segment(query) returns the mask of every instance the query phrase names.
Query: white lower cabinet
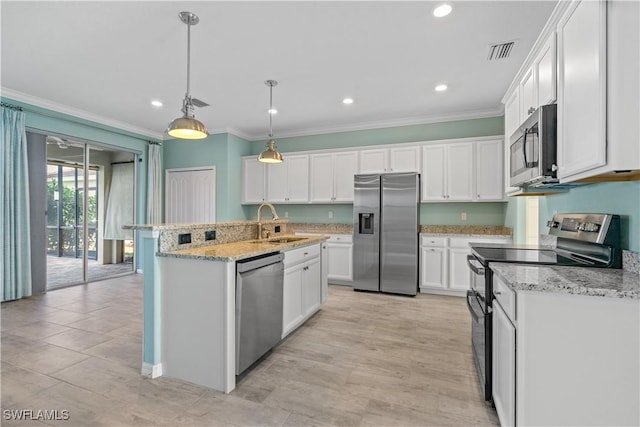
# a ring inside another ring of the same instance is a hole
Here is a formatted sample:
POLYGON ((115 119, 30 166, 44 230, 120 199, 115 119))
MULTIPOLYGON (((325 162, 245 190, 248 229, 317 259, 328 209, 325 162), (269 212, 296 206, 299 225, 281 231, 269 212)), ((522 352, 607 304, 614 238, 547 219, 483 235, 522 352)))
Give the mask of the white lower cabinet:
POLYGON ((464 296, 470 287, 470 272, 467 262, 467 257, 471 252, 469 243, 473 242, 494 243, 511 243, 511 237, 488 236, 468 237, 444 237, 434 234, 421 234, 420 241, 420 291, 427 293, 437 293, 451 295, 464 296))
POLYGON ((319 309, 322 301, 320 256, 321 248, 319 244, 290 250, 285 252, 284 265, 285 263, 283 291, 283 326, 282 339, 298 327, 309 317, 319 309))
MULTIPOLYGON (((327 279, 334 283, 348 285, 353 281, 353 236, 350 234, 329 234, 327 242, 325 243, 326 249, 326 259, 327 279)), ((323 233, 312 233, 296 232, 296 235, 319 235, 323 233)))
MULTIPOLYGON (((494 290, 492 335, 493 339, 493 398, 501 426, 601 426, 640 425, 640 321, 640 308, 637 299, 558 293, 551 291, 512 290, 498 273, 494 272, 493 279, 494 290)), ((518 279, 538 277, 533 269, 546 267, 526 267, 532 271, 518 275, 518 279)))
POLYGON ((501 426, 514 426, 515 422, 516 350, 516 329, 511 319, 507 316, 498 299, 493 301, 493 318, 492 333, 493 337, 492 350, 493 359, 492 364, 493 377, 492 375, 493 398, 494 402, 501 426))

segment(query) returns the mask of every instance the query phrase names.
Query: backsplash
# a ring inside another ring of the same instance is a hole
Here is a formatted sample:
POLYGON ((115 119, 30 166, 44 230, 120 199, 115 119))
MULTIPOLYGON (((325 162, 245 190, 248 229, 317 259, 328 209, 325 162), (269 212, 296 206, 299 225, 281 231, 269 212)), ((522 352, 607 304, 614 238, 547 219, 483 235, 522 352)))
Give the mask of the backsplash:
MULTIPOLYGON (((160 229, 159 244, 159 252, 165 252, 180 249, 189 249, 202 246, 223 244, 255 239, 257 238, 258 225, 257 221, 234 221, 209 224, 186 224, 183 226, 175 226, 165 229, 160 229), (191 242, 182 244, 178 243, 180 234, 191 234, 190 238, 191 242), (205 232, 214 231, 216 235, 215 240, 205 240, 205 232)), ((263 229, 271 230, 272 236, 276 234, 274 229, 278 224, 281 228, 279 234, 283 234, 287 233, 287 228, 288 220, 268 221, 262 221, 263 229)))
POLYGON ((622 256, 623 270, 640 274, 640 253, 626 250, 623 250, 622 256))

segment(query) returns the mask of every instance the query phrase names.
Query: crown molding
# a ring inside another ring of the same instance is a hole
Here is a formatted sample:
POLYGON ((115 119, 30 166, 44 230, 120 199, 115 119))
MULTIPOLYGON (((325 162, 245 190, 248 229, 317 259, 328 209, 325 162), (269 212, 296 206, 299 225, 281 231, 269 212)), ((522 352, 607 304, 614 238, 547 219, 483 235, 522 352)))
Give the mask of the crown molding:
POLYGON ((0 87, 0 91, 3 97, 5 97, 34 106, 53 111, 53 112, 65 114, 89 121, 135 134, 159 140, 164 140, 165 136, 161 133, 156 132, 148 129, 135 126, 131 124, 118 121, 94 114, 89 112, 41 98, 11 89, 4 87, 0 87))
MULTIPOLYGON (((461 120, 465 120, 485 118, 500 116, 504 114, 504 107, 501 103, 499 107, 491 109, 473 110, 450 114, 446 114, 425 116, 415 116, 398 119, 384 120, 356 123, 342 126, 311 128, 297 129, 286 131, 278 132, 277 138, 284 138, 308 136, 344 132, 357 131, 406 126, 428 124, 461 120)), ((258 141, 267 139, 264 135, 246 134, 243 136, 235 134, 251 141, 258 141)))

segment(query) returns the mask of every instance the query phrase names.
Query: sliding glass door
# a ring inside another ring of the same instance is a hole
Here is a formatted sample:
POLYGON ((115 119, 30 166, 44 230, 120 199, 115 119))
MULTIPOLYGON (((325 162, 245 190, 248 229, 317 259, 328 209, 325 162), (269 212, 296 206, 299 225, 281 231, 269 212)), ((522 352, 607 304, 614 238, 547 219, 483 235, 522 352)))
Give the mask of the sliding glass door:
POLYGON ((133 272, 135 245, 132 233, 122 230, 122 225, 135 223, 136 154, 59 138, 47 138, 47 209, 46 213, 47 257, 47 289, 82 283, 133 272))

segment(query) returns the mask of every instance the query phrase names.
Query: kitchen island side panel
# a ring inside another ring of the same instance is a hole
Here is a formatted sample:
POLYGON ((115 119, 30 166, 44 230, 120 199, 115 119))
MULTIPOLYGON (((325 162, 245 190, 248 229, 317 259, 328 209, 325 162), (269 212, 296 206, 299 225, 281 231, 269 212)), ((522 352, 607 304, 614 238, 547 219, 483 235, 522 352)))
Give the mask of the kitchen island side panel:
POLYGON ((162 363, 164 375, 202 385, 223 392, 229 392, 235 388, 235 376, 228 373, 235 370, 235 348, 231 344, 235 339, 235 263, 166 257, 160 259, 162 272, 162 305, 163 309, 162 324, 162 363))

